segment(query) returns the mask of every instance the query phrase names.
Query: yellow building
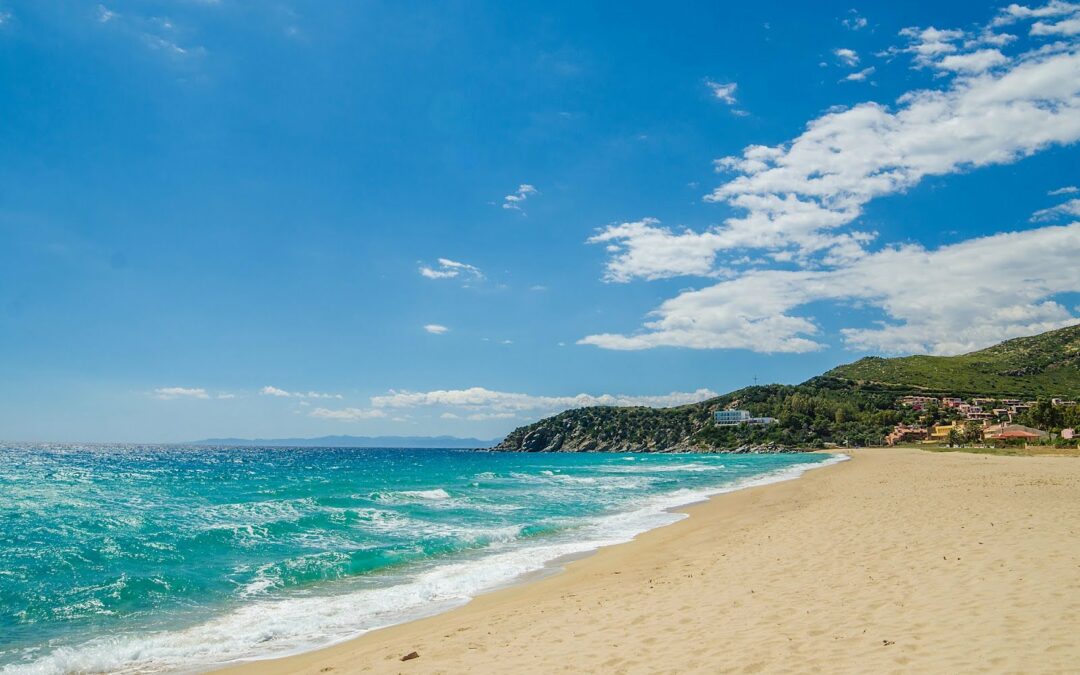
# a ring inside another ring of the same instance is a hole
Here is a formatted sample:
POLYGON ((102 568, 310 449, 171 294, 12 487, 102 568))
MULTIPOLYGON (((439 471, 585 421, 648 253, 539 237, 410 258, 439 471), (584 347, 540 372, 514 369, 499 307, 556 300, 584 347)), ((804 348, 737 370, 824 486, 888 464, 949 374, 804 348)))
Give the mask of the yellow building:
POLYGON ((933 425, 930 429, 929 438, 923 443, 943 443, 947 442, 949 433, 954 430, 958 433, 964 433, 964 425, 954 422, 947 425, 933 425))

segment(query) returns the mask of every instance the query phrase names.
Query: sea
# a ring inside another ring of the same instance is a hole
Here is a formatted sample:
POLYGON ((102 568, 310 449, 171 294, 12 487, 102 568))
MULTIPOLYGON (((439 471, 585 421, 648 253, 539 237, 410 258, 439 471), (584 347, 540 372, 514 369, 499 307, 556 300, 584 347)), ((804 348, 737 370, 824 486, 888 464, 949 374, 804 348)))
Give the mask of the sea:
POLYGON ((820 454, 728 455, 618 453, 506 453, 448 449, 241 448, 0 444, 0 673, 149 672, 200 672, 231 662, 280 656, 325 646, 383 627, 460 606, 476 595, 556 568, 561 562, 686 517, 670 509, 722 492, 794 478, 809 469, 841 461, 844 456, 820 454))

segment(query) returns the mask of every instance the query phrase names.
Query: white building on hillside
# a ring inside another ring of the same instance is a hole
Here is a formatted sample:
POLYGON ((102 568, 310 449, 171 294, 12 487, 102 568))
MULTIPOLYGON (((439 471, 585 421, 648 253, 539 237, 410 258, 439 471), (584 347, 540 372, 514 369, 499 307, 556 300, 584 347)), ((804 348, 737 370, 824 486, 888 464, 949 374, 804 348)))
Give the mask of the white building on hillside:
POLYGON ((716 424, 720 426, 732 426, 744 424, 751 424, 764 425, 774 423, 776 419, 769 417, 752 417, 748 411, 736 409, 737 410, 722 410, 714 412, 714 419, 716 424))

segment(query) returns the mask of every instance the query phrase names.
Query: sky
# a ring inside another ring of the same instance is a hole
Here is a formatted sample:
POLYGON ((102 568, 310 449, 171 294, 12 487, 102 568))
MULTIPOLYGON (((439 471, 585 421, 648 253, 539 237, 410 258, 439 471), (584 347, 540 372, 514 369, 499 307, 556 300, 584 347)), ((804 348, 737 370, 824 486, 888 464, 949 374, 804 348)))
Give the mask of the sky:
POLYGON ((1080 3, 890 2, 527 3, 192 0, 0 0, 0 439, 23 441, 177 442, 210 437, 443 434, 490 438, 565 408, 586 405, 670 405, 695 401, 758 382, 796 383, 863 355, 954 354, 1080 322, 1080 3))

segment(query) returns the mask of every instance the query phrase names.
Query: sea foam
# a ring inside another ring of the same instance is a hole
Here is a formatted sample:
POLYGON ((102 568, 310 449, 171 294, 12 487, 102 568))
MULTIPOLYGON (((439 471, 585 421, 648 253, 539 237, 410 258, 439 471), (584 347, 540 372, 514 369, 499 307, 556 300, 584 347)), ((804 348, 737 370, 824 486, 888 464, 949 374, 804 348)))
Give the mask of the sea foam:
MULTIPOLYGON (((494 459, 508 464, 490 488, 478 487, 470 494, 439 487, 378 492, 374 502, 386 505, 355 511, 363 517, 317 534, 319 541, 304 543, 314 532, 293 532, 286 534, 302 552, 293 563, 270 563, 254 568, 229 602, 208 618, 167 630, 115 631, 55 648, 33 659, 7 663, 0 673, 62 673, 76 671, 132 673, 203 669, 230 662, 287 655, 349 639, 369 631, 459 606, 477 594, 512 583, 563 558, 628 541, 643 532, 687 517, 671 509, 720 493, 795 478, 806 470, 848 459, 840 455, 768 460, 690 461, 680 457, 651 457, 632 466, 633 474, 606 471, 627 457, 544 458, 544 462, 566 462, 557 475, 553 469, 523 470, 530 458, 494 459), (354 528, 374 528, 387 528, 379 537, 400 537, 401 542, 433 542, 433 553, 412 559, 409 564, 377 569, 357 576, 290 589, 282 580, 293 570, 343 564, 348 546, 356 546, 354 528), (454 511, 477 514, 464 520, 437 519, 425 505, 456 502, 480 508, 454 511), (636 471, 654 463, 668 488, 657 492, 654 483, 632 481, 659 479, 636 471), (554 505, 541 512, 528 506, 537 500, 554 505), (704 477, 725 474, 709 483, 704 477), (694 483, 677 478, 695 475, 694 483)), ((320 514, 327 508, 302 498, 289 500, 282 506, 220 507, 204 520, 234 524, 246 515, 262 523, 313 511, 320 514)))

